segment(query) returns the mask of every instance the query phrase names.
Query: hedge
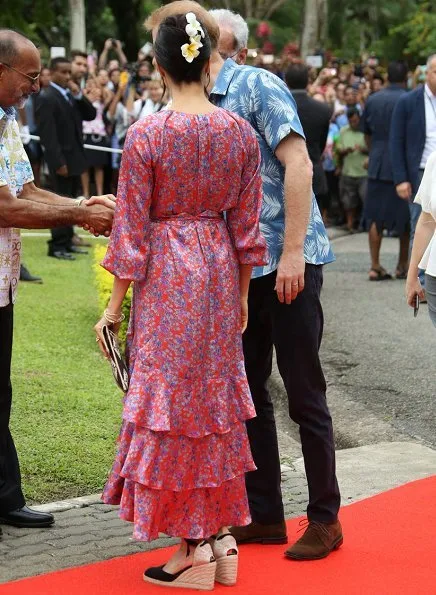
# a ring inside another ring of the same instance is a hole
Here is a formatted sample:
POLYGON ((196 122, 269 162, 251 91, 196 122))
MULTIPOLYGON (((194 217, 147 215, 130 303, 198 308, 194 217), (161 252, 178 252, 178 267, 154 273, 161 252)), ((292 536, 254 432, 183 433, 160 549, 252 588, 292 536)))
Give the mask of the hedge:
MULTIPOLYGON (((94 264, 93 266, 95 273, 98 294, 99 306, 102 313, 106 307, 109 301, 113 285, 113 276, 100 265, 105 255, 107 247, 104 245, 97 245, 94 249, 94 264)), ((119 335, 120 345, 124 348, 130 312, 132 293, 132 287, 130 287, 123 302, 122 310, 126 317, 121 326, 119 335)))

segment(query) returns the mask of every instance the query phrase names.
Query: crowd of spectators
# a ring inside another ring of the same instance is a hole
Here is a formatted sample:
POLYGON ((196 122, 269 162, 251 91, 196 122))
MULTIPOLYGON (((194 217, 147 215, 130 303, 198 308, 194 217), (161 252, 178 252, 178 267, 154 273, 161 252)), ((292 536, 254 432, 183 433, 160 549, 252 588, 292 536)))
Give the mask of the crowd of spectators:
MULTIPOLYGON (((327 188, 316 193, 325 224, 343 225, 350 232, 358 231, 365 190, 368 156, 359 121, 369 97, 386 86, 386 73, 377 65, 349 64, 333 60, 320 70, 307 67, 307 85, 305 89, 310 97, 325 104, 330 110, 331 115, 321 159, 327 188)), ((139 51, 136 63, 129 63, 118 40, 108 38, 98 58, 79 51, 71 51, 72 76, 69 86, 73 94, 83 93, 96 108, 96 119, 83 122, 84 144, 103 148, 122 149, 129 125, 164 108, 168 100, 158 72, 153 68, 151 43, 139 51)), ((81 175, 83 196, 88 197, 93 193, 116 192, 120 159, 120 154, 87 149, 88 168, 81 175)), ((260 54, 251 62, 256 66, 267 69, 286 81, 293 92, 294 88, 288 78, 293 67, 302 62, 296 58, 267 61, 260 54)), ((38 142, 28 140, 26 146, 38 185, 42 182, 40 173, 43 160, 43 152, 38 142)), ((35 98, 20 113, 21 124, 32 134, 38 134, 34 113, 35 98)), ((420 67, 409 75, 408 87, 413 88, 425 80, 425 71, 420 67)), ((41 93, 49 85, 51 72, 49 66, 43 69, 41 80, 41 93)), ((51 185, 48 176, 45 185, 51 185)))
MULTIPOLYGON (((91 102, 96 111, 96 117, 90 121, 83 121, 83 144, 101 148, 122 149, 128 128, 135 122, 154 112, 161 110, 167 102, 160 76, 152 66, 152 56, 140 51, 136 63, 128 63, 119 40, 108 39, 98 60, 84 52, 74 51, 65 59, 71 63, 71 77, 67 87, 75 99, 83 95, 91 102)), ((116 192, 121 153, 94 150, 86 148, 87 168, 81 175, 82 195, 87 198, 95 193, 116 192)), ((30 135, 39 136, 35 108, 39 98, 33 96, 19 114, 19 118, 26 150, 30 158, 35 177, 36 183, 51 186, 50 175, 41 180, 44 151, 39 142, 30 139, 30 135)), ((53 61, 42 69, 40 95, 51 84, 53 69, 56 63, 53 61)))

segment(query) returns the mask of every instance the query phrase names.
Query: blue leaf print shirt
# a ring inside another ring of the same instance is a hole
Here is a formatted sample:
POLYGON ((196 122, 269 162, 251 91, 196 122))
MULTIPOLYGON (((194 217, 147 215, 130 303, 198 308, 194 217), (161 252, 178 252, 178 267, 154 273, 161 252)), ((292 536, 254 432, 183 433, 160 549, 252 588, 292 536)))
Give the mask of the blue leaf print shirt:
MULTIPOLYGON (((260 146, 262 158, 261 172, 263 183, 263 200, 260 224, 261 230, 267 242, 269 254, 269 261, 267 265, 254 268, 252 277, 261 277, 276 270, 283 250, 285 216, 284 201, 284 178, 285 170, 275 155, 275 151, 280 142, 292 132, 304 137, 295 102, 285 83, 276 76, 263 69, 247 66, 239 66, 232 59, 227 59, 220 72, 211 93, 211 101, 217 105, 241 116, 253 126, 260 146)), ((319 265, 328 263, 335 260, 316 200, 313 194, 311 213, 304 248, 304 255, 307 263, 319 265)))

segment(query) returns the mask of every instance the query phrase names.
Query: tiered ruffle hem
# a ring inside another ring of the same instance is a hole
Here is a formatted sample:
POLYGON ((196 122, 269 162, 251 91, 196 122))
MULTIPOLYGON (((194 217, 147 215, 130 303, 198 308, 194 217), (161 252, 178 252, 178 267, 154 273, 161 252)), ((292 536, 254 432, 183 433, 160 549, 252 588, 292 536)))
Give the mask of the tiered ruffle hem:
POLYGON ((108 504, 120 504, 120 518, 134 523, 134 538, 143 541, 155 540, 160 533, 194 539, 207 538, 224 525, 244 526, 251 522, 245 486, 245 473, 255 469, 246 432, 245 420, 255 416, 246 378, 176 379, 172 382, 166 380, 155 370, 148 375, 133 369, 130 388, 125 400, 123 418, 115 461, 103 493, 103 501, 108 504))

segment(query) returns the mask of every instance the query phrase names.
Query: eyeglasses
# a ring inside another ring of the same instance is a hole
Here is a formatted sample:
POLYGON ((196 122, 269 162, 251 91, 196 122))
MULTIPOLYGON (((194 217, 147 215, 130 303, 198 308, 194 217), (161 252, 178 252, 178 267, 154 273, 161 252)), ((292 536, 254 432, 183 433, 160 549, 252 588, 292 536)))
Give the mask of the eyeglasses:
POLYGON ((40 73, 34 77, 20 71, 6 63, 0 61, 0 65, 1 64, 9 69, 18 73, 30 80, 32 84, 36 84, 39 80, 40 76, 40 73))
POLYGON ((229 55, 224 52, 219 52, 220 55, 223 60, 231 59, 235 57, 240 51, 241 50, 237 50, 234 54, 230 55, 229 55))

